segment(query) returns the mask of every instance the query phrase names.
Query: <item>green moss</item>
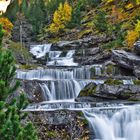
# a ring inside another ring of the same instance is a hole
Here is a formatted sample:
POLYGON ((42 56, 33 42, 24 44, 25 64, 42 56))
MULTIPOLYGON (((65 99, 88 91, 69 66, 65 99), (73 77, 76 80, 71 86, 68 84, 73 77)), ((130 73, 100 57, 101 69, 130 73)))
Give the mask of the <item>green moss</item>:
POLYGON ((121 97, 124 99, 127 99, 131 97, 133 93, 131 92, 125 92, 124 95, 123 93, 121 97))
POLYGON ((140 102, 140 99, 134 98, 136 97, 132 97, 127 100, 129 101, 140 102))
POLYGON ((49 38, 49 42, 52 43, 56 43, 60 41, 61 41, 61 39, 57 37, 53 37, 55 38, 49 38))
POLYGON ((81 116, 79 117, 83 116, 83 112, 79 111, 81 112, 77 112, 78 116, 81 116))
POLYGON ((20 64, 19 69, 23 69, 27 70, 32 69, 36 69, 37 67, 37 65, 31 65, 25 64, 27 65, 21 65, 20 64))
POLYGON ((123 81, 121 80, 109 79, 105 81, 105 84, 110 85, 119 85, 123 84, 123 81))
POLYGON ((140 80, 133 80, 134 84, 136 85, 140 85, 140 80))
POLYGON ((51 138, 55 138, 57 135, 55 131, 48 131, 47 134, 48 137, 51 138))
POLYGON ((106 67, 106 72, 108 75, 112 75, 114 72, 114 66, 111 64, 106 67))
POLYGON ((96 86, 89 88, 87 88, 85 89, 80 92, 80 96, 92 96, 92 94, 94 94, 96 90, 96 86))
POLYGON ((79 38, 82 38, 87 35, 92 34, 93 30, 92 32, 92 29, 86 29, 82 31, 81 31, 79 35, 79 38))
POLYGON ((88 121, 85 119, 82 121, 84 125, 88 125, 88 121))

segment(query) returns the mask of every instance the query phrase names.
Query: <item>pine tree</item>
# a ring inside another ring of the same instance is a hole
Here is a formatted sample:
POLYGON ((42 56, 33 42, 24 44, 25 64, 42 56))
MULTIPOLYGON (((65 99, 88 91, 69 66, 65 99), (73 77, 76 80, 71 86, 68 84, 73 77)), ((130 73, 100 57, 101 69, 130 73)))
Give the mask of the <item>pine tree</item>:
POLYGON ((11 20, 10 21, 14 22, 16 19, 16 13, 19 12, 20 8, 19 3, 18 5, 18 0, 14 0, 8 7, 6 13, 5 12, 5 17, 7 17, 11 20))
POLYGON ((10 103, 9 104, 5 102, 6 99, 9 94, 14 92, 18 86, 20 84, 18 83, 14 83, 13 81, 15 73, 14 59, 13 58, 11 52, 7 49, 2 47, 2 40, 4 33, 3 28, 2 30, 2 25, 0 25, 0 140, 38 140, 37 134, 35 129, 32 123, 31 122, 24 124, 21 123, 24 118, 25 118, 27 114, 25 113, 21 113, 21 109, 23 109, 26 107, 27 103, 27 101, 24 95, 21 95, 18 100, 14 100, 10 103))
POLYGON ((47 16, 46 18, 46 9, 44 3, 44 1, 42 0, 35 0, 34 3, 33 2, 29 8, 28 12, 28 16, 26 17, 32 25, 33 26, 33 30, 34 34, 37 34, 43 25, 46 20, 47 16))
POLYGON ((10 51, 9 50, 2 47, 2 40, 4 33, 4 31, 2 29, 2 25, 0 25, 0 101, 1 101, 7 98, 8 95, 16 90, 19 84, 19 82, 14 82, 13 79, 14 75, 15 77, 15 73, 16 69, 14 63, 14 59, 10 51))

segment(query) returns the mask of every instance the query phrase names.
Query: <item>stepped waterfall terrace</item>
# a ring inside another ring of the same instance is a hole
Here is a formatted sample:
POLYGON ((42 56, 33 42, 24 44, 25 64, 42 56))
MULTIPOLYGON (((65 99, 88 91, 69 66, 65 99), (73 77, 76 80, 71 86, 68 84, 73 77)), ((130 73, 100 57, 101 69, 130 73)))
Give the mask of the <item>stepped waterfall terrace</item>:
MULTIPOLYGON (((91 134, 90 139, 99 140, 139 140, 140 138, 139 134, 137 131, 138 128, 140 128, 140 108, 139 104, 133 104, 131 106, 129 102, 125 105, 123 100, 122 104, 116 102, 112 104, 110 100, 107 104, 105 102, 97 104, 93 102, 76 102, 75 100, 79 94, 82 89, 86 86, 91 83, 95 83, 97 85, 103 85, 106 80, 101 76, 103 75, 107 76, 108 72, 109 73, 114 76, 119 77, 118 79, 122 81, 121 83, 127 87, 133 86, 135 82, 134 83, 135 78, 131 76, 121 76, 121 73, 119 72, 114 68, 108 71, 107 67, 102 64, 97 64, 86 66, 81 66, 74 61, 75 50, 69 50, 64 52, 61 50, 51 50, 52 44, 45 44, 43 45, 35 45, 31 46, 30 52, 34 55, 37 60, 44 61, 47 66, 46 69, 29 70, 25 71, 21 70, 17 70, 17 78, 22 79, 22 83, 25 90, 29 86, 30 89, 29 92, 37 87, 40 88, 38 92, 40 93, 43 99, 40 103, 35 103, 30 105, 23 111, 34 112, 40 113, 41 112, 55 113, 55 111, 72 111, 77 112, 82 111, 90 126, 91 134), (135 132, 129 136, 129 133, 136 128, 136 132, 135 132), (91 78, 96 77, 96 80, 91 78), (107 131, 108 128, 111 131, 107 131)), ((67 116, 61 118, 55 119, 61 124, 63 124, 63 121, 67 119, 67 116)), ((51 120, 47 119, 48 123, 51 123, 52 118, 49 119, 51 120)))

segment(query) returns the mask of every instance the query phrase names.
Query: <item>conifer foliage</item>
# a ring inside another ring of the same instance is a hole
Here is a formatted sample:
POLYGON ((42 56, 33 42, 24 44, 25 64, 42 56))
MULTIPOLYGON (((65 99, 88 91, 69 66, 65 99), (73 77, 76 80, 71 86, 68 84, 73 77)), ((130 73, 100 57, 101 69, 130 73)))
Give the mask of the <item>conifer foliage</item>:
POLYGON ((38 140, 36 131, 32 123, 28 122, 30 123, 23 124, 21 123, 22 121, 26 116, 26 115, 27 114, 19 112, 27 105, 27 101, 24 95, 22 95, 18 98, 20 99, 15 100, 10 103, 6 103, 6 99, 10 93, 13 93, 17 88, 19 84, 18 82, 14 82, 13 79, 15 75, 15 71, 14 60, 11 53, 8 49, 2 47, 2 40, 4 33, 4 29, 3 31, 1 24, 0 26, 0 140, 38 140))

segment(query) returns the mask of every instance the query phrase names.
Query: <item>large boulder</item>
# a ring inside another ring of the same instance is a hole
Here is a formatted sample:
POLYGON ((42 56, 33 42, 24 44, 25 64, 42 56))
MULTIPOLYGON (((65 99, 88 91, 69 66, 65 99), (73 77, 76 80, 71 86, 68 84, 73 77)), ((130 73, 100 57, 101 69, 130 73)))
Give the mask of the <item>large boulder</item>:
POLYGON ((104 84, 96 85, 92 83, 91 83, 85 87, 79 94, 79 95, 76 100, 77 101, 82 101, 80 102, 86 101, 87 101, 87 100, 91 102, 98 101, 115 100, 131 100, 140 101, 140 86, 138 85, 128 85, 118 84, 114 85, 104 84))
POLYGON ((121 67, 131 70, 132 70, 135 75, 139 78, 140 78, 140 56, 138 56, 134 53, 127 52, 123 50, 113 50, 112 53, 112 59, 115 63, 121 67))
POLYGON ((21 85, 20 88, 20 90, 21 88, 23 92, 26 93, 27 96, 29 101, 34 103, 38 103, 44 101, 44 99, 41 87, 40 86, 38 81, 34 80, 20 80, 21 85))

